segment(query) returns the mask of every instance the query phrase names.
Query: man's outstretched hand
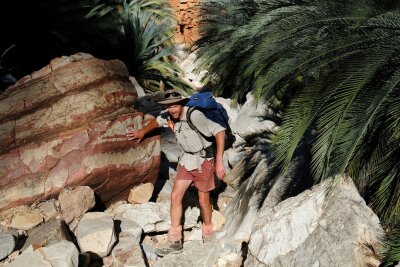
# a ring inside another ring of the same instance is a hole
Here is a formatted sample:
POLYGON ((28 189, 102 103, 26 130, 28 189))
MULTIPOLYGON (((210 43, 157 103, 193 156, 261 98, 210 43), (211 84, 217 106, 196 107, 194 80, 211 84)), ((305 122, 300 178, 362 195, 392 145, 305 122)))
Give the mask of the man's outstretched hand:
POLYGON ((140 130, 128 130, 127 135, 127 139, 130 140, 136 140, 136 139, 138 140, 137 143, 140 143, 142 139, 143 139, 145 135, 145 131, 142 129, 138 129, 140 130))
POLYGON ((132 130, 128 128, 127 135, 126 135, 128 140, 138 140, 138 142, 139 144, 146 134, 147 133, 156 128, 160 126, 159 125, 156 120, 157 119, 153 119, 147 123, 143 128, 136 130, 132 130))

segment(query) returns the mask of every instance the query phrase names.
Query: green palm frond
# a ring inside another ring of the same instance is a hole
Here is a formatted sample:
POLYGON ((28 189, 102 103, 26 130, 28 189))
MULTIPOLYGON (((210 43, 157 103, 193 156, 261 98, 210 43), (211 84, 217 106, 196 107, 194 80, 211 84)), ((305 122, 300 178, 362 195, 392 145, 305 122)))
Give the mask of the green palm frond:
MULTIPOLYGON (((176 64, 172 39, 176 23, 173 19, 172 11, 167 0, 91 0, 87 1, 79 0, 45 0, 41 1, 24 1, 21 5, 35 16, 34 28, 38 31, 39 38, 46 40, 33 41, 43 45, 38 45, 49 58, 45 62, 55 57, 81 52, 85 52, 102 59, 120 59, 126 64, 131 75, 134 75, 145 89, 156 90, 155 85, 147 88, 145 84, 155 84, 161 81, 184 90, 189 90, 189 86, 183 80, 181 71, 176 64), (150 68, 158 63, 164 67, 150 68), (147 79, 154 79, 150 83, 147 79)), ((25 41, 16 44, 19 49, 26 49, 36 59, 35 55, 25 41)))
MULTIPOLYGON (((377 71, 387 60, 391 53, 378 50, 379 51, 373 51, 366 57, 358 57, 345 62, 343 71, 337 75, 341 75, 341 79, 331 80, 328 90, 332 92, 330 99, 327 100, 316 121, 316 129, 318 133, 312 151, 313 158, 312 163, 312 170, 316 178, 322 179, 340 173, 344 173, 349 163, 341 157, 346 154, 348 159, 353 156, 353 152, 348 154, 351 142, 357 138, 357 133, 361 130, 359 125, 354 124, 359 114, 349 114, 352 109, 357 109, 356 104, 367 103, 366 98, 359 100, 362 103, 356 103, 357 98, 362 92, 364 86, 372 80, 377 71), (367 64, 372 61, 375 64, 367 64)), ((360 138, 364 137, 361 134, 360 138)))
POLYGON ((174 35, 174 30, 175 22, 172 18, 171 9, 166 1, 160 0, 121 0, 111 3, 104 3, 100 4, 89 13, 87 17, 93 19, 100 19, 112 13, 118 14, 123 38, 123 50, 125 61, 131 74, 136 77, 139 83, 147 89, 152 91, 159 90, 159 82, 162 81, 167 84, 183 91, 187 91, 191 88, 186 84, 182 78, 182 71, 174 61, 175 57, 172 39, 174 35))
POLYGON ((389 231, 389 235, 388 233, 389 238, 386 243, 386 249, 384 263, 381 267, 391 267, 395 266, 400 263, 400 241, 399 243, 400 237, 400 221, 398 221, 393 224, 388 231, 389 231))
POLYGON ((289 164, 296 148, 305 138, 312 141, 311 151, 313 156, 311 165, 316 181, 333 175, 350 171, 354 172, 354 162, 355 156, 365 144, 365 138, 385 107, 397 85, 397 74, 388 77, 387 67, 389 63, 393 66, 397 66, 392 59, 399 51, 398 44, 400 40, 400 14, 398 10, 385 9, 372 1, 294 1, 230 1, 218 4, 211 0, 204 5, 205 29, 199 42, 200 68, 207 68, 220 82, 217 92, 223 95, 230 95, 241 101, 250 90, 257 96, 265 98, 278 107, 285 107, 285 115, 281 130, 275 140, 277 157, 284 167, 289 164), (376 82, 382 78, 393 79, 386 83, 376 82), (297 83, 297 91, 293 92, 287 90, 297 83))
POLYGON ((313 0, 242 0, 225 0, 220 4, 208 0, 203 7, 204 21, 205 26, 198 44, 200 70, 205 67, 210 73, 209 81, 218 81, 217 92, 224 96, 231 96, 239 102, 244 101, 247 93, 251 92, 258 98, 266 98, 274 108, 283 111, 284 116, 280 130, 274 138, 274 152, 280 165, 285 170, 291 163, 295 150, 302 144, 306 144, 312 155, 310 165, 315 182, 334 175, 347 173, 351 175, 363 196, 383 222, 397 220, 400 216, 400 48, 400 8, 392 1, 354 0, 321 1, 313 0))

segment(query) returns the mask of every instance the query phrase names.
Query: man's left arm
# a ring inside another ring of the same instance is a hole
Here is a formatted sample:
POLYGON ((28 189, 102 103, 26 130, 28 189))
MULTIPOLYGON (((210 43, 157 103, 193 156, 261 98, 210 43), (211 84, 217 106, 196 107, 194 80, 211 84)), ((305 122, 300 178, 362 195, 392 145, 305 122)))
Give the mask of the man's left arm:
POLYGON ((216 147, 215 164, 215 168, 218 179, 222 180, 226 173, 224 165, 223 158, 225 142, 225 131, 219 131, 215 136, 216 140, 216 144, 217 148, 216 147))

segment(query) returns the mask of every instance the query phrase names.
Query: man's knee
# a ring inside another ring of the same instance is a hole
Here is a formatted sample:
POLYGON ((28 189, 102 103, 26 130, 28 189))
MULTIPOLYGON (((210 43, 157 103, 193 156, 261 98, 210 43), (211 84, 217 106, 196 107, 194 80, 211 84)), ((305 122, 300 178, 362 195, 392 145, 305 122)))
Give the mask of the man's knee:
POLYGON ((210 202, 210 197, 209 193, 199 193, 199 205, 202 207, 207 207, 211 205, 210 202))
POLYGON ((182 202, 183 197, 184 193, 176 191, 172 191, 171 196, 171 202, 176 203, 182 202))

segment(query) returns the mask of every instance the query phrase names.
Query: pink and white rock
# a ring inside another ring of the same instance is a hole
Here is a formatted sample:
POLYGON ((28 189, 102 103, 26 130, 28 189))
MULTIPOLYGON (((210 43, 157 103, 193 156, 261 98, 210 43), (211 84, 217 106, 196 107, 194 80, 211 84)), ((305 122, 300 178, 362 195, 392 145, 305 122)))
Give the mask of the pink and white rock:
POLYGON ((44 218, 41 213, 37 211, 22 207, 22 208, 17 211, 13 216, 11 220, 10 227, 15 229, 22 230, 28 230, 33 228, 43 222, 44 218))
POLYGON ((136 186, 131 189, 130 192, 128 199, 129 202, 133 204, 139 204, 144 203, 149 201, 153 193, 154 189, 154 185, 151 183, 145 183, 136 186))
POLYGON ((80 186, 72 190, 68 189, 62 191, 59 196, 59 200, 61 212, 61 216, 65 223, 69 225, 71 231, 74 231, 79 221, 87 211, 91 209, 96 204, 94 192, 90 187, 86 186, 80 186))
POLYGON ((140 144, 126 139, 126 130, 128 126, 138 130, 153 117, 135 111, 133 105, 138 97, 130 81, 126 66, 120 60, 103 61, 86 54, 76 54, 72 56, 54 59, 46 67, 23 78, 0 95, 0 211, 15 206, 56 197, 63 188, 84 185, 91 186, 105 204, 120 199, 127 198, 130 189, 137 184, 155 181, 159 171, 160 155, 160 136, 153 136, 145 139, 140 144))
POLYGON ((144 257, 140 245, 136 243, 136 240, 130 235, 120 235, 118 244, 114 247, 112 251, 110 256, 113 262, 111 266, 114 267, 123 267, 128 266, 143 267, 147 266, 145 262, 144 257))

